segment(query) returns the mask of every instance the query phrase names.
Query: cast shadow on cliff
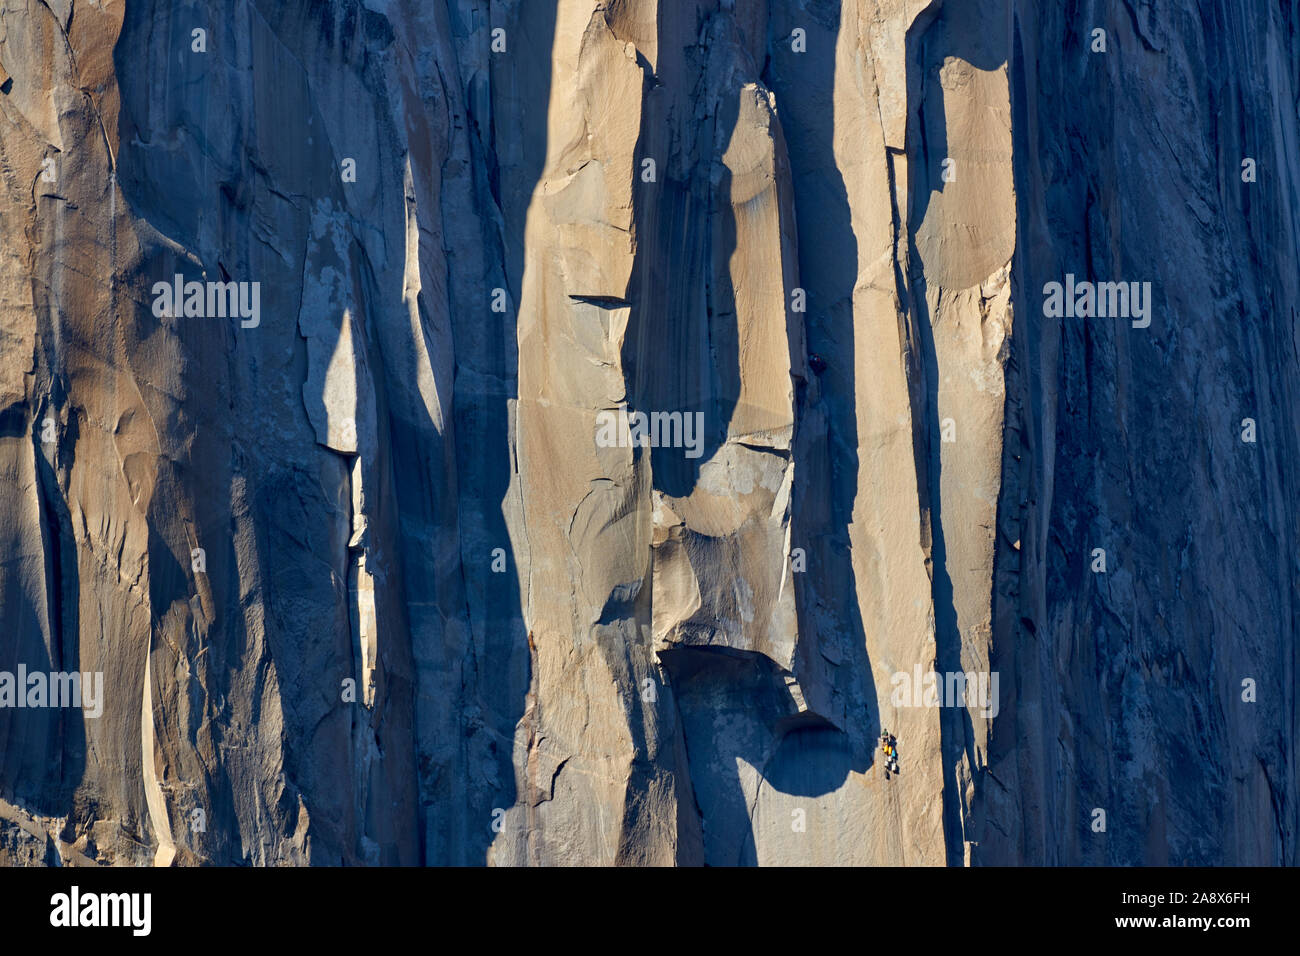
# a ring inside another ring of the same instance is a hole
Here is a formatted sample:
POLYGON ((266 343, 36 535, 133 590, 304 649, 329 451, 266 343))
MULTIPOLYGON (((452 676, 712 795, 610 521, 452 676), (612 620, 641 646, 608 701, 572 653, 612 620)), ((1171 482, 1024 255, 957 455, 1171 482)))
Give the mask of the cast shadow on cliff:
MULTIPOLYGON (((505 572, 476 575, 470 568, 483 565, 483 556, 461 551, 468 587, 482 590, 483 621, 471 621, 476 655, 473 665, 479 676, 478 700, 474 704, 479 725, 466 726, 465 733, 486 741, 490 796, 486 804, 473 807, 461 839, 463 849, 448 859, 428 862, 475 863, 487 861, 497 835, 493 830, 496 811, 528 802, 527 794, 520 793, 516 775, 527 771, 514 765, 516 741, 521 721, 539 725, 541 702, 535 699, 530 713, 527 699, 535 676, 521 599, 520 556, 513 551, 507 509, 523 507, 511 501, 511 483, 516 469, 513 401, 518 397, 518 313, 514 310, 491 317, 501 330, 490 355, 478 358, 493 374, 497 389, 477 404, 457 401, 456 418, 459 476, 463 487, 481 486, 480 500, 497 504, 478 515, 483 539, 499 543, 510 555, 505 572)), ((528 210, 544 171, 548 152, 552 78, 558 0, 527 0, 510 10, 515 19, 505 24, 512 41, 510 57, 491 56, 492 83, 513 92, 518 112, 508 114, 495 102, 486 117, 477 115, 475 107, 481 100, 472 95, 466 98, 467 115, 474 132, 469 137, 472 153, 486 165, 489 180, 482 187, 485 208, 495 206, 501 213, 501 266, 512 303, 521 303, 528 210), (501 166, 499 159, 506 141, 520 144, 517 164, 501 166)), ((534 850, 531 832, 526 841, 529 855, 534 850)))
MULTIPOLYGON (((514 324, 493 313, 499 335, 493 355, 456 356, 456 375, 471 367, 498 386, 467 400, 457 388, 451 428, 384 382, 410 383, 409 366, 383 333, 409 324, 391 283, 381 289, 365 243, 354 228, 346 260, 364 335, 355 340, 376 375, 377 460, 365 462, 371 543, 376 545, 377 621, 382 638, 373 740, 380 753, 370 779, 357 779, 334 723, 316 740, 319 721, 367 723, 339 702, 338 678, 352 674, 355 655, 334 565, 352 558, 346 543, 321 532, 350 522, 348 510, 302 475, 319 471, 350 492, 349 456, 321 447, 307 422, 283 448, 230 427, 232 415, 205 401, 194 417, 214 419, 192 454, 227 482, 227 499, 245 481, 267 588, 258 597, 266 614, 264 654, 273 661, 286 727, 284 801, 297 799, 312 818, 313 858, 326 863, 362 859, 370 836, 381 844, 382 862, 483 863, 492 839, 492 809, 515 803, 511 742, 523 709, 528 667, 515 560, 503 572, 470 577, 465 565, 488 568, 491 546, 511 547, 501 509, 511 475, 509 399, 515 395, 514 324), (461 534, 450 553, 429 561, 429 532, 458 516, 461 534), (464 680, 464 696, 453 702, 420 686, 420 678, 450 686, 464 680), (424 620, 423 671, 413 665, 416 614, 424 620), (300 667, 305 648, 328 650, 328 661, 300 667), (484 507, 456 500, 457 479, 484 507), (446 440, 440 447, 409 438, 414 434, 446 440), (328 717, 319 716, 320 695, 333 702, 328 717), (465 599, 474 589, 484 592, 481 604, 465 599)), ((298 249, 308 228, 296 198, 327 199, 366 226, 383 228, 386 210, 405 206, 400 171, 389 203, 354 209, 346 202, 335 156, 320 150, 302 163, 290 143, 309 143, 326 126, 310 92, 307 50, 357 66, 390 57, 393 33, 382 14, 349 0, 332 8, 311 4, 282 5, 231 29, 212 32, 207 58, 184 57, 182 66, 214 85, 222 69, 229 88, 249 95, 226 110, 195 110, 182 85, 160 103, 149 71, 129 59, 146 49, 151 63, 173 56, 183 25, 144 5, 128 9, 114 55, 122 94, 120 176, 123 194, 135 214, 207 259, 219 252, 237 275, 266 279, 286 250, 298 249), (309 108, 278 112, 276 129, 249 135, 256 111, 270 97, 287 100, 300 91, 309 108), (185 166, 186 150, 155 149, 160 124, 205 144, 199 170, 185 166), (220 214, 211 248, 201 249, 194 211, 206 213, 215 206, 220 214), (299 87, 269 94, 257 85, 279 65, 299 87), (247 83, 236 65, 250 50, 273 69, 253 70, 247 83), (253 226, 259 222, 280 226, 265 237, 253 226)), ((527 176, 535 181, 545 155, 545 122, 555 4, 528 2, 509 58, 491 58, 495 71, 529 59, 547 63, 540 82, 520 82, 525 136, 527 176)), ((251 641, 239 610, 240 573, 232 563, 212 585, 218 611, 209 638, 208 691, 222 703, 251 641)), ((253 337, 237 337, 237 358, 219 388, 247 386, 284 346, 301 363, 302 339, 292 313, 276 316, 289 333, 270 348, 271 320, 253 337)), ((353 143, 383 174, 428 146, 381 122, 378 142, 353 143)), ((501 263, 483 285, 519 290, 506 242, 514 225, 507 216, 504 236, 483 239, 501 263)), ((479 160, 492 153, 494 131, 469 94, 467 108, 470 147, 479 160)), ((205 782, 223 827, 232 820, 231 773, 218 773, 205 782)), ((418 299, 424 330, 447 318, 428 289, 418 299)), ((475 15, 452 26, 486 49, 492 38, 475 15)), ((340 347, 346 312, 322 336, 322 353, 332 357, 340 347)), ((481 201, 499 179, 492 168, 474 180, 481 201)), ((239 833, 209 833, 209 845, 239 842, 239 833)), ((278 289, 284 302, 299 305, 291 279, 278 289)), ((166 251, 154 248, 142 270, 168 260, 166 251)), ((227 354, 236 346, 219 339, 202 343, 227 354)), ((460 301, 446 306, 455 316, 472 308, 460 301)), ((246 398, 236 392, 229 409, 245 407, 246 398)), ((186 345, 204 335, 185 328, 186 345)), ((227 508, 212 523, 234 520, 227 508)), ((486 88, 486 70, 473 81, 486 88)))
MULTIPOLYGON (((0 670, 14 676, 14 694, 25 695, 30 687, 18 686, 18 665, 24 665, 26 674, 81 673, 79 639, 80 577, 70 512, 56 476, 38 445, 34 455, 37 484, 29 492, 37 497, 45 570, 44 583, 50 647, 41 636, 41 616, 20 584, 7 586, 0 629, 0 670)), ((74 802, 86 768, 85 712, 75 707, 18 708, 15 701, 0 709, 0 798, 38 816, 68 817, 64 839, 73 839, 80 811, 74 802)), ((30 455, 33 437, 23 415, 6 415, 0 418, 0 445, 14 455, 30 455)), ((76 446, 75 419, 63 437, 69 448, 76 446)), ((53 686, 46 689, 48 703, 52 703, 53 686)), ((105 679, 103 693, 113 690, 105 679)), ((105 699, 98 700, 98 706, 107 710, 105 699)), ((22 501, 16 493, 11 500, 22 501)))
MULTIPOLYGON (((950 155, 942 76, 945 62, 954 57, 982 71, 998 70, 1008 62, 1003 31, 980 29, 974 21, 1000 22, 987 8, 1005 6, 1005 0, 961 4, 950 10, 940 1, 918 17, 907 33, 908 101, 907 156, 911 210, 908 219, 909 267, 906 285, 919 352, 919 368, 912 369, 924 382, 918 397, 924 407, 914 410, 914 421, 922 424, 915 437, 920 499, 929 516, 932 596, 935 617, 936 671, 942 674, 962 671, 962 639, 957 616, 944 527, 942 489, 942 425, 939 415, 939 365, 927 292, 927 276, 916 238, 935 193, 944 191, 945 160, 964 158, 950 155)), ((974 730, 965 707, 943 707, 940 711, 944 829, 947 863, 961 866, 964 856, 963 818, 968 810, 955 773, 963 753, 973 771, 980 767, 974 748, 974 730)))
MULTIPOLYGON (((677 38, 711 28, 694 22, 694 10, 687 5, 661 7, 656 22, 659 57, 654 69, 643 55, 637 60, 644 74, 642 110, 634 163, 633 200, 636 246, 627 292, 628 319, 621 351, 628 411, 683 413, 682 446, 693 437, 694 447, 652 447, 648 452, 652 492, 685 499, 697 488, 701 467, 725 444, 739 395, 738 320, 729 264, 737 242, 731 199, 731 173, 719 156, 718 146, 731 140, 740 108, 736 97, 718 96, 716 111, 677 142, 670 119, 674 96, 692 87, 711 65, 670 51, 677 38), (686 433, 687 423, 703 427, 686 433)), ((659 717, 630 716, 629 727, 637 753, 644 754, 654 749, 643 728, 659 723, 680 735, 673 669, 660 657, 668 678, 665 692, 652 704, 659 717)), ((688 864, 706 860, 695 806, 678 805, 677 861, 688 864)), ((621 674, 637 664, 632 648, 612 644, 604 651, 611 671, 621 674)), ((630 790, 647 791, 654 786, 655 767, 638 760, 630 790)), ((634 612, 639 619, 653 621, 650 587, 634 612)), ((654 668, 654 653, 643 641, 634 646, 642 667, 654 668)), ((689 741, 679 738, 677 754, 689 762, 689 741)), ((678 791, 682 804, 698 802, 685 786, 678 791)), ((640 468, 645 469, 645 449, 634 449, 640 468)), ((684 778, 688 768, 674 764, 674 772, 684 778)), ((634 808, 648 801, 640 798, 629 802, 634 808)), ((634 694, 632 707, 645 706, 634 694)))
MULTIPOLYGON (((846 187, 836 164, 832 96, 840 6, 832 2, 805 13, 813 56, 794 52, 789 36, 766 36, 768 61, 758 75, 774 93, 787 155, 777 155, 778 167, 790 168, 794 203, 782 203, 783 231, 808 237, 796 246, 800 286, 806 291, 808 312, 799 313, 787 302, 787 323, 806 322, 801 334, 790 333, 790 343, 820 356, 810 375, 807 355, 791 354, 796 420, 791 451, 796 475, 790 513, 790 547, 807 553, 807 572, 793 574, 799 634, 793 675, 760 653, 713 648, 681 648, 661 653, 683 728, 696 801, 702 820, 705 861, 711 865, 754 865, 759 862, 760 808, 781 807, 783 797, 826 797, 872 765, 880 718, 852 565, 849 531, 858 484, 858 469, 853 304, 858 258, 846 187), (791 678, 798 678, 806 701, 802 708, 792 695, 791 678)), ((719 406, 729 415, 737 406, 739 357, 723 349, 737 347, 734 293, 726 267, 736 247, 736 220, 730 205, 714 218, 710 303, 726 303, 708 310, 709 329, 724 319, 723 332, 708 339, 717 380, 734 388, 719 406)), ((690 492, 699 473, 662 477, 658 460, 654 458, 655 486, 669 494, 690 492)), ((734 97, 719 109, 720 143, 730 142, 738 116, 734 97)), ((730 173, 721 164, 713 196, 730 197, 730 173)), ((726 438, 726 419, 716 439, 726 438)))
POLYGON ((796 423, 793 450, 795 477, 791 510, 791 545, 807 552, 807 571, 793 575, 801 640, 797 650, 796 672, 807 675, 808 706, 832 729, 801 726, 791 745, 783 743, 772 781, 775 787, 789 777, 784 764, 803 755, 836 753, 830 762, 844 773, 864 773, 874 765, 876 741, 881 728, 877 689, 862 615, 850 533, 860 481, 855 293, 859 279, 859 247, 846 186, 836 151, 836 127, 846 121, 836 115, 835 91, 838 39, 844 26, 842 0, 803 3, 798 16, 784 24, 778 37, 770 19, 762 80, 774 92, 788 154, 795 221, 788 230, 796 236, 799 284, 806 292, 805 334, 807 355, 798 356, 795 366, 796 423), (808 52, 796 52, 789 29, 804 28, 808 52))
POLYGON ((853 773, 863 773, 870 763, 870 745, 814 713, 798 711, 786 683, 787 672, 763 654, 719 648, 683 647, 659 653, 671 679, 671 691, 684 731, 693 791, 702 826, 702 857, 706 866, 754 866, 759 865, 760 809, 766 805, 788 827, 782 797, 822 798, 840 789, 853 773))
MULTIPOLYGON (((711 161, 692 165, 676 158, 673 147, 686 148, 669 140, 668 91, 689 81, 676 74, 680 61, 663 55, 656 76, 643 61, 646 78, 640 132, 637 145, 633 201, 637 246, 628 285, 629 316, 621 356, 630 411, 700 413, 704 429, 697 448, 653 447, 649 453, 654 488, 673 498, 687 498, 695 489, 702 468, 725 443, 739 394, 738 318, 729 264, 737 243, 735 219, 731 204, 731 173, 713 147, 730 140, 740 110, 737 98, 723 94, 718 100, 718 110, 695 145, 711 161), (647 181, 646 160, 653 161, 653 181, 647 181)), ((679 11, 663 8, 657 22, 661 49, 671 41, 679 11)))

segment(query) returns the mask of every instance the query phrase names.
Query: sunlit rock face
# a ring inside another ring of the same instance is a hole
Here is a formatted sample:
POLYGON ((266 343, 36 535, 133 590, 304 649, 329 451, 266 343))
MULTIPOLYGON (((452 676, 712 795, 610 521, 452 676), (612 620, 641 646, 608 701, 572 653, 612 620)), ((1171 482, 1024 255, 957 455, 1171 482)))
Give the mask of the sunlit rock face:
POLYGON ((625 864, 1296 864, 1300 482, 1298 22, 1280 6, 1212 0, 1196 18, 1170 5, 968 0, 394 0, 191 4, 3 1, 0 15, 0 647, 0 865, 625 864), (885 777, 881 732, 896 740, 900 769, 885 777))

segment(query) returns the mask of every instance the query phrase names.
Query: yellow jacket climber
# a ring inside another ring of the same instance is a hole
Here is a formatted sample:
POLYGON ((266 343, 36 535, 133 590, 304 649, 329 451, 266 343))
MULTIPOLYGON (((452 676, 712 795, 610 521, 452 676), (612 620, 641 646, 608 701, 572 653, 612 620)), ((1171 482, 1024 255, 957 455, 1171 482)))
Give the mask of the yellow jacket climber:
POLYGON ((896 743, 895 737, 886 730, 882 730, 881 739, 881 746, 884 757, 884 770, 886 779, 889 779, 891 773, 899 772, 896 743))

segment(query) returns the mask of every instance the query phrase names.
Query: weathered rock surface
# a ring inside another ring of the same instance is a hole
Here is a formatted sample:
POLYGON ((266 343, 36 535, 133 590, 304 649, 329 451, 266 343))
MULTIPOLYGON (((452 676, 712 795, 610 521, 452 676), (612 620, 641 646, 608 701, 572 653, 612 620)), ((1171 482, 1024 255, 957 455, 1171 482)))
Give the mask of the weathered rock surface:
POLYGON ((0 2, 0 671, 103 673, 102 711, 0 705, 0 863, 30 865, 383 864, 1299 864, 1297 630, 1300 625, 1300 313, 1300 22, 1290 4, 1040 3, 1016 0, 248 0, 226 5, 0 2), (1046 316, 1044 285, 1077 281, 1150 283, 1149 316, 1046 316), (176 274, 185 282, 258 284, 256 317, 156 305, 176 274), (898 737, 902 771, 886 779, 877 742, 883 727, 898 737), (940 691, 972 681, 962 698, 926 699, 920 678, 938 673, 940 691), (639 413, 653 423, 654 447, 634 447, 639 413))

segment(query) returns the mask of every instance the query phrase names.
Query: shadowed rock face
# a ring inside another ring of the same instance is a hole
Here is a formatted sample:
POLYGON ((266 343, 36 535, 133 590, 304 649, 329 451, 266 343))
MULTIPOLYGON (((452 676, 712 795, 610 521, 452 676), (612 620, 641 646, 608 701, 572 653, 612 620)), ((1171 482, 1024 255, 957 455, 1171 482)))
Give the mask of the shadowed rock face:
POLYGON ((220 13, 198 3, 0 3, 0 713, 0 864, 1297 864, 1297 654, 1300 508, 1299 25, 1287 4, 1042 4, 1025 0, 248 0, 220 13), (102 708, 7 703, 5 681, 19 672, 102 674, 102 708), (1052 314, 1045 287, 1052 283, 1117 286, 1052 314), (881 730, 897 738, 901 772, 884 777, 881 730))

